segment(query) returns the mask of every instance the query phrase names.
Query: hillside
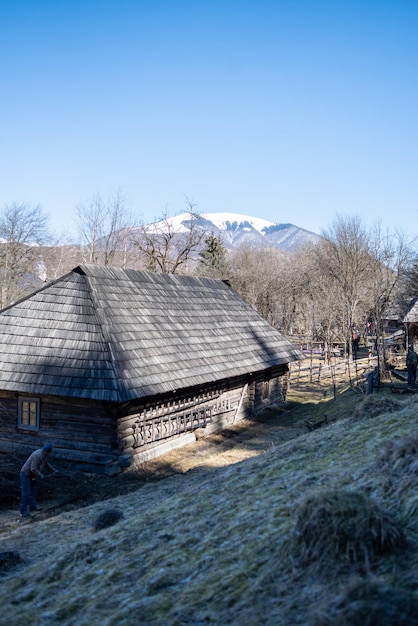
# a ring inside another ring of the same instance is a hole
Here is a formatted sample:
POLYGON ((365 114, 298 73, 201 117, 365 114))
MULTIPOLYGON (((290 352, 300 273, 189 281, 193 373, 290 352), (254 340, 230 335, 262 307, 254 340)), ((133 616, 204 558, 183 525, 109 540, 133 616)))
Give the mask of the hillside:
POLYGON ((305 388, 294 388, 286 411, 269 414, 259 423, 244 421, 225 434, 197 442, 177 456, 167 457, 159 465, 165 480, 142 482, 139 488, 120 496, 24 525, 4 525, 2 533, 2 550, 19 550, 24 561, 3 578, 0 593, 3 623, 15 626, 28 622, 35 625, 56 624, 88 626, 217 624, 274 625, 376 624, 380 626, 418 624, 416 533, 418 529, 418 428, 417 395, 395 395, 385 385, 379 393, 366 397, 349 389, 334 400, 305 388), (111 510, 124 516, 111 527, 94 530, 99 515, 111 510), (304 422, 326 414, 330 424, 309 433, 304 422))

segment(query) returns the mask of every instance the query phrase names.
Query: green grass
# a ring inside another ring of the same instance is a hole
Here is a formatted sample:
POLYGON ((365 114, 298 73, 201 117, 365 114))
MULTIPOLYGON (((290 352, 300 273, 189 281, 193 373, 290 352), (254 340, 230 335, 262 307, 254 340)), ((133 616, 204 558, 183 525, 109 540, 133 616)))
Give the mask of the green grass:
MULTIPOLYGON (((282 416, 287 420, 318 419, 326 413, 330 423, 235 464, 172 477, 111 501, 69 513, 26 527, 34 542, 42 542, 43 553, 34 555, 3 579, 0 591, 3 623, 11 626, 57 624, 84 626, 164 625, 243 624, 247 626, 327 623, 327 614, 338 624, 337 613, 355 621, 350 608, 351 596, 343 596, 356 575, 365 589, 372 579, 391 591, 385 597, 403 593, 415 603, 418 558, 416 554, 418 455, 415 445, 418 429, 418 403, 415 396, 398 396, 395 403, 387 388, 367 398, 349 390, 335 400, 305 397, 303 404, 297 390, 291 390, 292 410, 282 416), (378 519, 379 532, 400 532, 408 544, 405 548, 401 540, 392 550, 373 550, 365 560, 360 557, 375 528, 363 531, 359 521, 355 528, 356 559, 342 558, 338 550, 327 550, 326 536, 319 537, 324 549, 311 551, 309 559, 300 559, 299 543, 301 528, 345 533, 350 544, 350 526, 333 518, 334 526, 308 524, 307 512, 327 498, 327 516, 336 516, 329 494, 335 494, 341 516, 341 502, 347 492, 362 495, 354 497, 356 520, 378 519), (94 531, 94 520, 107 507, 120 509, 125 517, 109 528, 94 531), (344 610, 336 610, 335 598, 344 604, 344 610)), ((22 537, 17 531, 5 539, 8 546, 18 549, 22 537)))

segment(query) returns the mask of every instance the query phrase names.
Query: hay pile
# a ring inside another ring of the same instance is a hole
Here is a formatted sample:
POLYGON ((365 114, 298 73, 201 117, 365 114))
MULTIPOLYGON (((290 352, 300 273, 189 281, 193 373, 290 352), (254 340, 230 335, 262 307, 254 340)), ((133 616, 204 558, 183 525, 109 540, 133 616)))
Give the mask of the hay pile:
POLYGON ((418 475, 418 432, 407 433, 408 435, 391 440, 385 445, 385 448, 378 460, 377 464, 381 466, 382 471, 388 472, 399 475, 404 474, 409 474, 418 475))
POLYGON ((376 461, 376 469, 384 478, 387 490, 390 494, 392 500, 403 515, 404 523, 418 532, 418 431, 414 431, 404 436, 397 437, 387 442, 376 461))
POLYGON ((299 567, 312 566, 316 571, 335 576, 340 565, 369 571, 379 557, 396 553, 406 546, 406 538, 402 525, 380 508, 375 501, 364 493, 350 490, 334 490, 329 492, 320 492, 306 498, 298 510, 295 530, 293 536, 291 549, 293 558, 299 567))
POLYGON ((101 512, 100 512, 96 519, 95 519, 93 527, 94 531, 99 531, 113 526, 119 522, 124 519, 124 515, 122 511, 118 509, 108 508, 101 512))
POLYGON ((372 419, 386 413, 399 413, 404 408, 405 403, 387 394, 374 394, 366 396, 364 400, 356 407, 352 417, 352 421, 360 421, 366 419, 372 419))

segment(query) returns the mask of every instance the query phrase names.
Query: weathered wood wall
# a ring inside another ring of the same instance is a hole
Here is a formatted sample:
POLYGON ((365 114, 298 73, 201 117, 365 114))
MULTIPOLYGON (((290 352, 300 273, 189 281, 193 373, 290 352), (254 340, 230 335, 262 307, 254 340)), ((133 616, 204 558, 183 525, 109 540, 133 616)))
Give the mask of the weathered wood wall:
POLYGON ((260 372, 248 377, 238 377, 166 397, 157 397, 125 406, 107 403, 45 396, 40 398, 41 406, 40 429, 35 431, 18 428, 18 393, 0 392, 0 451, 9 452, 29 453, 50 440, 54 446, 54 456, 71 462, 87 471, 114 473, 131 461, 138 463, 159 456, 169 450, 183 445, 205 435, 224 428, 246 417, 255 416, 269 404, 281 402, 285 397, 287 367, 283 366, 267 372, 260 372))
MULTIPOLYGON (((71 461, 89 471, 103 471, 104 465, 113 458, 117 447, 115 421, 107 407, 96 402, 52 397, 40 397, 41 407, 40 429, 35 431, 18 428, 18 394, 0 392, 0 451, 8 452, 29 453, 35 449, 41 447, 45 441, 51 441, 54 446, 54 456, 71 461)), ((22 393, 19 397, 26 397, 22 393)))
POLYGON ((169 450, 186 444, 201 436, 220 430, 246 417, 254 416, 269 404, 281 402, 285 399, 287 380, 285 373, 288 368, 282 367, 268 373, 261 372, 249 377, 243 377, 227 381, 217 385, 201 389, 190 395, 180 395, 176 398, 160 399, 132 409, 118 419, 117 431, 120 453, 126 456, 136 463, 140 463, 158 456, 169 450))

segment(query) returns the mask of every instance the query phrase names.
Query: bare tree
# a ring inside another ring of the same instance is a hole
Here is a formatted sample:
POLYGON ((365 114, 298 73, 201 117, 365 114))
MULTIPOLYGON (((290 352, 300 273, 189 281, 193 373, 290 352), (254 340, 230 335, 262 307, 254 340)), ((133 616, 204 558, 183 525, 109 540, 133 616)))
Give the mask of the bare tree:
MULTIPOLYGON (((410 266, 413 253, 413 242, 403 234, 396 232, 392 234, 388 232, 382 232, 381 225, 377 224, 372 231, 370 239, 371 271, 367 292, 370 310, 369 315, 372 319, 376 334, 376 344, 381 347, 383 361, 382 366, 386 364, 386 356, 383 318, 388 309, 402 309, 400 305, 400 288, 410 266)), ((380 359, 380 349, 378 355, 380 359)))
POLYGON ((207 231, 198 224, 198 216, 193 202, 187 200, 187 219, 182 220, 181 225, 168 217, 167 212, 154 224, 141 226, 135 233, 134 244, 147 270, 160 273, 169 273, 173 274, 186 267, 189 262, 196 260, 197 253, 207 235, 207 231))
POLYGON ((316 258, 322 277, 327 287, 331 291, 340 310, 334 312, 336 324, 340 324, 350 355, 352 351, 351 333, 354 327, 364 330, 366 318, 372 318, 376 334, 375 338, 378 349, 378 364, 382 373, 386 362, 382 320, 387 307, 396 305, 397 290, 411 256, 411 243, 406 240, 405 236, 399 234, 383 233, 379 223, 367 230, 358 217, 347 217, 343 218, 339 216, 329 230, 323 233, 323 240, 316 248, 316 258))
POLYGON ((408 242, 407 247, 408 251, 405 259, 405 263, 403 271, 400 274, 397 286, 397 293, 396 298, 402 317, 408 312, 412 305, 416 302, 418 295, 418 258, 416 249, 417 241, 416 239, 408 242))
POLYGON ((363 319, 367 308, 367 289, 373 273, 372 252, 369 234, 363 225, 359 217, 346 217, 338 216, 327 232, 323 230, 321 243, 316 248, 316 259, 322 276, 340 303, 340 320, 350 354, 351 354, 351 336, 352 330, 359 318, 363 319))
POLYGON ((63 244, 59 242, 42 248, 42 254, 46 269, 45 274, 48 279, 54 279, 68 272, 77 266, 82 261, 82 256, 80 253, 80 246, 73 244, 63 244))
POLYGON ((51 237, 48 224, 48 217, 39 205, 33 206, 27 203, 15 202, 4 206, 0 214, 0 255, 1 289, 1 307, 6 306, 32 288, 39 284, 39 277, 44 271, 41 246, 47 242, 51 237))
POLYGON ((76 210, 77 214, 77 231, 79 236, 78 241, 81 246, 81 250, 85 250, 84 261, 93 264, 108 266, 114 264, 125 268, 133 256, 132 239, 132 233, 136 226, 136 221, 128 209, 126 199, 121 190, 117 189, 107 201, 98 193, 85 203, 79 204, 76 210))
POLYGON ((230 254, 229 266, 231 286, 267 320, 274 326, 282 327, 283 315, 283 293, 281 289, 281 283, 286 267, 285 254, 276 248, 258 248, 244 244, 230 254))

